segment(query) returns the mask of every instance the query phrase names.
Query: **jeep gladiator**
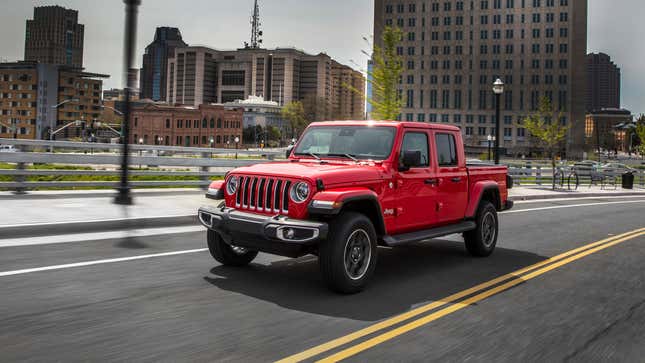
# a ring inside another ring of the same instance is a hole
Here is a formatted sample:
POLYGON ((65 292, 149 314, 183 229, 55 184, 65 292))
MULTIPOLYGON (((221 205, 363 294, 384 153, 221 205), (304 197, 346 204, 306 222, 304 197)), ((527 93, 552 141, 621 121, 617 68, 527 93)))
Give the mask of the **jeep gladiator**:
POLYGON ((365 287, 376 267, 378 246, 394 247, 457 233, 463 234, 466 248, 473 256, 489 256, 495 248, 498 235, 498 212, 512 207, 507 190, 512 184, 505 165, 467 164, 460 129, 454 126, 424 123, 376 121, 313 122, 290 151, 287 161, 265 163, 234 169, 223 180, 211 182, 206 197, 220 201, 219 205, 203 206, 198 211, 199 220, 207 229, 207 244, 213 258, 225 266, 246 266, 261 252, 296 258, 310 253, 318 256, 321 273, 325 281, 333 290, 344 293, 356 293, 365 287))

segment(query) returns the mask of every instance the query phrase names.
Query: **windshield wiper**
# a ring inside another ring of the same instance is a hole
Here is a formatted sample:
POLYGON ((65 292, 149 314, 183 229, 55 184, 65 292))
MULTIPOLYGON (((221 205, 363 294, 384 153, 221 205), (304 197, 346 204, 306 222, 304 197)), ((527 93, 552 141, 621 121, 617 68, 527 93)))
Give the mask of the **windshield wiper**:
POLYGON ((347 153, 337 153, 335 154, 327 154, 327 156, 345 157, 354 161, 355 162, 359 162, 359 158, 358 160, 354 155, 347 153))
POLYGON ((314 153, 312 152, 308 152, 308 156, 309 155, 313 157, 319 161, 321 161, 321 158, 314 153))
POLYGON ((360 161, 359 160, 350 154, 344 154, 344 156, 356 162, 360 161))

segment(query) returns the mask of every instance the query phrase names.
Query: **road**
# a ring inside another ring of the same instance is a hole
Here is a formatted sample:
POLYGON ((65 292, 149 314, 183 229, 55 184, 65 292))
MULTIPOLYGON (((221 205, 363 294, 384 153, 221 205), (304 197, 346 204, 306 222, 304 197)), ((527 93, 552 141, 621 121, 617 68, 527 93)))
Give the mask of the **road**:
POLYGON ((393 249, 380 249, 377 270, 369 289, 358 295, 336 296, 323 287, 315 258, 286 259, 262 254, 251 267, 238 269, 219 266, 205 250, 204 233, 197 228, 126 236, 88 234, 53 240, 19 241, 0 247, 0 361, 210 361, 260 362, 284 359, 293 360, 345 359, 356 362, 397 361, 641 361, 645 355, 645 232, 636 231, 645 227, 645 198, 628 197, 524 202, 500 216, 500 237, 495 255, 482 259, 469 257, 457 236, 393 249))

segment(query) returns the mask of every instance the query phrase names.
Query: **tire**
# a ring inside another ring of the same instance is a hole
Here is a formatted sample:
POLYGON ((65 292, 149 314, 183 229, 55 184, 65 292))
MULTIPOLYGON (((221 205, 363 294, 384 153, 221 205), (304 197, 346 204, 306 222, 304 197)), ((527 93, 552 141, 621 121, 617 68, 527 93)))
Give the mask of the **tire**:
POLYGON ((210 254, 217 261, 223 265, 228 266, 237 266, 235 267, 245 266, 252 262, 258 254, 258 251, 249 250, 238 247, 233 247, 224 242, 219 233, 208 229, 207 236, 207 242, 210 254))
POLYGON ((498 234, 498 218, 496 209, 490 202, 486 201, 481 203, 477 211, 475 220, 477 227, 473 230, 464 233, 464 236, 466 248, 471 255, 479 257, 485 257, 490 255, 494 250, 496 245, 498 234))
POLYGON ((340 293, 351 294, 359 292, 364 289, 374 272, 377 260, 377 237, 373 224, 365 215, 354 212, 343 212, 330 223, 328 239, 319 246, 319 262, 323 278, 330 289, 340 293))

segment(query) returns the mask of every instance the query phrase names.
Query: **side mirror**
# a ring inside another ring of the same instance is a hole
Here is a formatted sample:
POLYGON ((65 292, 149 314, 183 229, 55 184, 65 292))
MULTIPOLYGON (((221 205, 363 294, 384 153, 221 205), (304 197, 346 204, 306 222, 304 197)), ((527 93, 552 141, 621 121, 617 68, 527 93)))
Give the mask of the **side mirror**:
POLYGON ((289 159, 291 153, 293 149, 293 145, 288 146, 285 152, 285 158, 288 159, 289 159))
POLYGON ((413 167, 421 166, 421 151, 415 150, 417 151, 404 151, 404 152, 401 164, 403 164, 399 166, 399 171, 406 171, 413 167))

